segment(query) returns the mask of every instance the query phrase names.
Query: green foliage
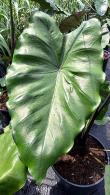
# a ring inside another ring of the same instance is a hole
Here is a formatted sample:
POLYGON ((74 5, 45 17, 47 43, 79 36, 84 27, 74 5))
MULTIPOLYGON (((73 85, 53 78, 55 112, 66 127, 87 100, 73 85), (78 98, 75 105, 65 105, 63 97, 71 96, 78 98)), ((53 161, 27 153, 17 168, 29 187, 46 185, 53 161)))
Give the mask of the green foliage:
MULTIPOLYGON (((101 107, 107 97, 110 95, 110 83, 106 81, 102 86, 101 84, 101 91, 100 89, 101 99, 101 103, 100 105, 101 107)), ((107 120, 105 116, 106 112, 108 111, 108 107, 109 105, 108 104, 105 106, 104 107, 101 111, 97 118, 98 122, 99 124, 99 122, 102 123, 107 120)))
MULTIPOLYGON (((70 0, 62 0, 64 1, 60 0, 57 0, 57 2, 60 6, 64 10, 68 13, 66 17, 66 19, 64 14, 56 15, 54 16, 58 24, 62 24, 62 22, 65 23, 66 26, 71 26, 69 25, 70 23, 70 18, 67 17, 68 16, 72 18, 74 15, 77 15, 77 13, 83 10, 85 6, 82 1, 70 0)), ((76 23, 76 20, 73 19, 72 23, 76 23)), ((71 23, 72 28, 70 29, 73 29, 75 25, 72 25, 71 23)), ((78 25, 82 24, 81 23, 81 19, 79 24, 78 22, 78 25)), ((68 30, 65 31, 68 32, 68 30)))
POLYGON ((96 119, 95 124, 100 125, 104 125, 108 123, 109 121, 110 123, 110 117, 109 116, 105 116, 101 119, 103 120, 97 120, 96 119))
POLYGON ((104 48, 109 44, 110 40, 110 31, 109 31, 107 22, 105 22, 102 26, 102 47, 104 48))
POLYGON ((106 165, 105 171, 105 175, 104 179, 105 183, 105 195, 110 195, 110 165, 106 165))
POLYGON ((0 48, 4 54, 5 55, 6 55, 6 51, 9 55, 11 55, 9 47, 2 35, 0 33, 0 48))
MULTIPOLYGON (((104 49, 109 43, 110 37, 108 30, 108 25, 110 28, 110 0, 35 0, 13 0, 12 8, 14 23, 14 39, 15 43, 25 27, 27 26, 30 15, 36 11, 36 9, 42 10, 53 16, 56 20, 60 28, 61 32, 59 30, 54 21, 46 14, 38 12, 32 18, 29 26, 21 35, 15 50, 12 66, 9 72, 8 86, 10 98, 9 102, 10 112, 12 116, 12 123, 15 141, 20 152, 21 158, 37 182, 41 182, 45 175, 47 168, 51 165, 63 154, 69 151, 73 145, 76 137, 88 123, 91 116, 96 109, 104 100, 108 94, 104 89, 108 89, 104 81, 105 76, 102 70, 102 50, 101 45, 104 49), (102 32, 99 23, 96 19, 90 20, 81 24, 82 20, 85 21, 94 17, 99 18, 102 24, 102 32), (67 33, 74 29, 76 30, 68 34, 64 35, 60 32, 67 33), (103 91, 100 86, 105 86, 103 91), (102 34, 102 44, 101 41, 101 32, 102 34), (80 28, 76 29, 80 24, 80 28)), ((1 149, 0 150, 1 161, 0 166, 0 194, 8 195, 13 193, 23 186, 26 178, 26 170, 19 158, 17 149, 11 136, 9 131, 0 136, 1 149)), ((0 58, 1 61, 10 64, 11 60, 11 36, 9 0, 0 0, 0 50, 3 54, 0 58)), ((109 118, 105 118, 106 106, 100 114, 96 122, 101 125, 109 121, 109 118)), ((0 82, 3 88, 5 85, 5 77, 0 82)))
POLYGON ((101 47, 101 28, 100 23, 96 18, 82 23, 82 25, 77 29, 68 34, 64 35, 60 32, 54 20, 46 14, 42 12, 36 12, 33 16, 27 29, 23 33, 20 38, 15 51, 12 65, 8 73, 7 80, 9 96, 9 101, 8 103, 12 119, 11 123, 13 128, 14 138, 19 150, 22 159, 24 163, 29 169, 30 172, 37 182, 41 182, 45 175, 47 168, 53 164, 61 155, 69 151, 72 147, 74 143, 74 140, 78 134, 82 131, 85 126, 86 122, 99 105, 101 101, 100 92, 101 85, 104 83, 105 75, 102 69, 102 63, 103 51, 101 47))
POLYGON ((26 169, 23 164, 20 160, 18 156, 18 151, 16 146, 13 140, 11 132, 11 128, 10 130, 9 127, 7 127, 4 134, 0 135, 0 194, 3 195, 11 195, 18 190, 25 184, 26 178, 26 169))
POLYGON ((105 15, 105 14, 107 11, 109 4, 108 5, 108 0, 94 0, 95 7, 98 14, 101 16, 105 15))
POLYGON ((2 87, 6 87, 6 81, 5 77, 1 78, 0 79, 0 86, 2 87))
MULTIPOLYGON (((12 3, 13 9, 13 13, 15 29, 15 35, 16 39, 17 39, 19 35, 20 35, 22 31, 26 26, 28 22, 28 18, 30 17, 30 13, 31 13, 33 8, 33 4, 30 5, 29 1, 27 0, 20 0, 22 1, 17 0, 13 0, 13 5, 12 3)), ((0 28, 1 28, 2 32, 1 32, 4 37, 4 38, 8 43, 10 46, 10 19, 9 21, 10 16, 10 12, 9 1, 7 0, 3 0, 5 1, 0 0, 0 28), (4 30, 3 31, 2 29, 4 29, 4 30), (5 34, 4 31, 5 30, 5 34)))
POLYGON ((43 10, 48 9, 50 10, 51 9, 58 11, 57 7, 55 3, 55 0, 31 0, 34 1, 40 4, 40 5, 43 10))

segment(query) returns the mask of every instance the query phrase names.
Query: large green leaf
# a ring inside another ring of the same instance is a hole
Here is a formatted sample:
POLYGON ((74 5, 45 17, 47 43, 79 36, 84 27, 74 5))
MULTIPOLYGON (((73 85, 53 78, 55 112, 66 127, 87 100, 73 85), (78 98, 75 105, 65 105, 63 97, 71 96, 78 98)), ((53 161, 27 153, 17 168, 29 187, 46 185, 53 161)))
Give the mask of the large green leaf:
POLYGON ((14 142, 12 137, 10 129, 4 133, 5 134, 0 135, 0 195, 11 195, 18 190, 25 184, 26 178, 26 169, 23 164, 20 160, 18 156, 18 151, 16 146, 14 142))
POLYGON ((14 55, 13 62, 9 71, 8 72, 7 81, 9 96, 9 102, 8 104, 12 118, 12 125, 14 134, 14 138, 19 150, 22 159, 26 166, 28 166, 30 172, 37 181, 37 182, 41 182, 46 173, 47 168, 51 165, 63 154, 69 151, 73 145, 76 137, 82 130, 84 128, 86 121, 99 105, 101 101, 101 98, 99 93, 101 84, 105 81, 105 75, 102 70, 102 63, 103 51, 101 47, 101 29, 100 22, 96 19, 92 19, 86 22, 83 22, 79 28, 69 34, 63 35, 59 30, 54 20, 48 15, 42 12, 36 12, 33 16, 28 27, 20 37, 14 55))
POLYGON ((109 3, 108 5, 108 0, 94 0, 95 7, 98 14, 101 16, 105 15, 106 12, 108 8, 109 3))

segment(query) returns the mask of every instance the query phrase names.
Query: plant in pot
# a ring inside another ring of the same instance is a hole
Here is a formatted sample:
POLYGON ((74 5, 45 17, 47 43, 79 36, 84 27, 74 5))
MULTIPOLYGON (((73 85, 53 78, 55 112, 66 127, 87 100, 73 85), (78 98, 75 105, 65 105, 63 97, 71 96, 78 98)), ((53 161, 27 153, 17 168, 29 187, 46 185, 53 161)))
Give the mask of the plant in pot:
MULTIPOLYGON (((76 161, 74 155, 79 156, 79 159, 83 159, 89 163, 86 167, 87 169, 91 161, 92 165, 99 166, 97 170, 102 169, 101 173, 92 171, 95 175, 90 175, 91 179, 88 184, 89 177, 86 183, 90 187, 86 193, 86 194, 91 192, 91 180, 94 185, 101 183, 104 172, 104 168, 107 158, 100 143, 93 139, 88 134, 94 121, 98 115, 102 116, 106 108, 110 101, 110 95, 109 86, 105 78, 106 76, 103 70, 103 49, 101 45, 102 34, 101 33, 101 23, 95 18, 84 22, 75 30, 67 34, 62 34, 57 26, 55 21, 50 16, 45 13, 36 11, 30 21, 28 28, 24 30, 20 37, 15 50, 12 64, 8 71, 7 80, 8 92, 9 96, 8 107, 10 111, 11 119, 11 126, 14 140, 18 149, 21 161, 39 185, 41 183, 46 174, 47 169, 54 164, 56 169, 61 172, 62 166, 59 170, 59 164, 62 160, 64 164, 67 160, 72 162, 76 161)), ((73 185, 70 177, 70 181, 65 180, 66 176, 64 180, 72 189, 73 185)), ((68 170, 69 174, 73 178, 74 173, 68 170)), ((77 184, 86 184, 82 182, 77 184)), ((73 183, 77 182, 73 180, 73 183)))
MULTIPOLYGON (((103 56, 103 51, 101 47, 101 30, 99 22, 96 20, 90 20, 81 24, 81 26, 73 32, 66 35, 61 34, 61 33, 53 20, 48 16, 46 14, 37 12, 33 17, 28 28, 21 36, 15 51, 11 70, 7 84, 10 98, 9 103, 10 111, 12 120, 11 124, 14 137, 15 143, 11 137, 11 129, 5 129, 0 138, 0 144, 3 146, 0 151, 1 157, 0 162, 0 194, 12 194, 23 186, 26 180, 27 170, 28 166, 29 171, 36 180, 37 183, 40 183, 45 174, 48 167, 58 160, 58 164, 63 159, 70 157, 70 153, 62 158, 59 159, 59 157, 71 150, 72 146, 78 150, 81 157, 82 158, 88 150, 92 154, 98 150, 92 147, 92 153, 87 146, 86 138, 94 120, 103 107, 109 102, 108 87, 105 82, 105 75, 102 70, 103 56), (17 146, 20 153, 20 160, 18 154, 17 146)), ((12 35, 11 52, 1 36, 1 45, 12 57, 14 48, 13 46, 14 42, 13 31, 12 35)), ((6 111, 5 116, 2 110, 2 120, 5 124, 1 126, 5 127, 7 119, 11 120, 6 111)), ((109 43, 106 35, 103 41, 103 47, 109 43)), ((51 9, 49 2, 44 6, 44 2, 40 1, 43 6, 48 8, 51 9)), ((65 12, 60 9, 62 8, 53 7, 56 11, 65 12)), ((72 28, 80 24, 81 20, 79 19, 72 28)), ((101 161, 95 155, 95 160, 100 164, 101 161)), ((86 184, 86 189, 90 194, 91 188, 90 184, 88 190, 86 184)), ((103 181, 98 176, 98 184, 103 181)), ((66 21, 66 27, 68 24, 68 17, 66 21)), ((76 18, 77 14, 75 14, 72 19, 76 18)))

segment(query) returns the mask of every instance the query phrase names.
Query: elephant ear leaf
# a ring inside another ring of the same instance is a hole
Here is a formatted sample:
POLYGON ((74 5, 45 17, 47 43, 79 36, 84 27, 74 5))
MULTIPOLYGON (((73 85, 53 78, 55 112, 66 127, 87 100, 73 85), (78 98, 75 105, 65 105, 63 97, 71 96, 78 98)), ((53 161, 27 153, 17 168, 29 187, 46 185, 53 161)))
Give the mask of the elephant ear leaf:
POLYGON ((11 195, 17 191, 25 184, 26 178, 26 169, 22 162, 20 160, 18 156, 18 151, 16 146, 14 142, 12 137, 10 129, 4 133, 5 134, 0 135, 0 194, 3 195, 11 195))
POLYGON ((100 87, 105 79, 105 75, 102 69, 102 63, 103 51, 101 47, 101 27, 100 22, 96 19, 92 19, 86 22, 83 22, 79 28, 64 36, 59 30, 54 20, 48 15, 42 12, 36 12, 33 16, 28 27, 20 37, 14 55, 13 62, 8 72, 7 81, 9 96, 9 100, 8 105, 12 119, 11 122, 14 134, 14 138, 19 150, 23 162, 28 167, 30 172, 39 184, 45 176, 48 167, 55 163, 56 160, 62 155, 70 150, 74 144, 74 140, 78 134, 82 131, 85 126, 86 121, 99 105, 101 101, 100 92, 100 87))

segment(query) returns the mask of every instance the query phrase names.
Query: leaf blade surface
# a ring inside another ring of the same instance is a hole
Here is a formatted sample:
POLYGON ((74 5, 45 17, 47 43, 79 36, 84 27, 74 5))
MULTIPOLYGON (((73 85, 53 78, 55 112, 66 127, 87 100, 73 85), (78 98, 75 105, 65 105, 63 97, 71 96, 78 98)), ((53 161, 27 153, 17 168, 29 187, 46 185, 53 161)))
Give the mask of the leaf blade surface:
POLYGON ((86 121, 98 106, 101 100, 99 93, 101 84, 105 81, 105 75, 102 70, 102 60, 101 35, 101 29, 99 21, 96 19, 92 19, 87 22, 85 22, 76 30, 66 35, 61 34, 53 19, 49 16, 41 12, 36 12, 31 21, 29 27, 25 30, 21 36, 15 51, 13 62, 8 74, 8 89, 10 98, 9 99, 9 106, 12 117, 12 123, 15 141, 21 154, 21 158, 35 179, 39 182, 44 178, 47 168, 51 165, 62 155, 70 150, 74 143, 76 136, 81 132, 85 125, 86 121))

